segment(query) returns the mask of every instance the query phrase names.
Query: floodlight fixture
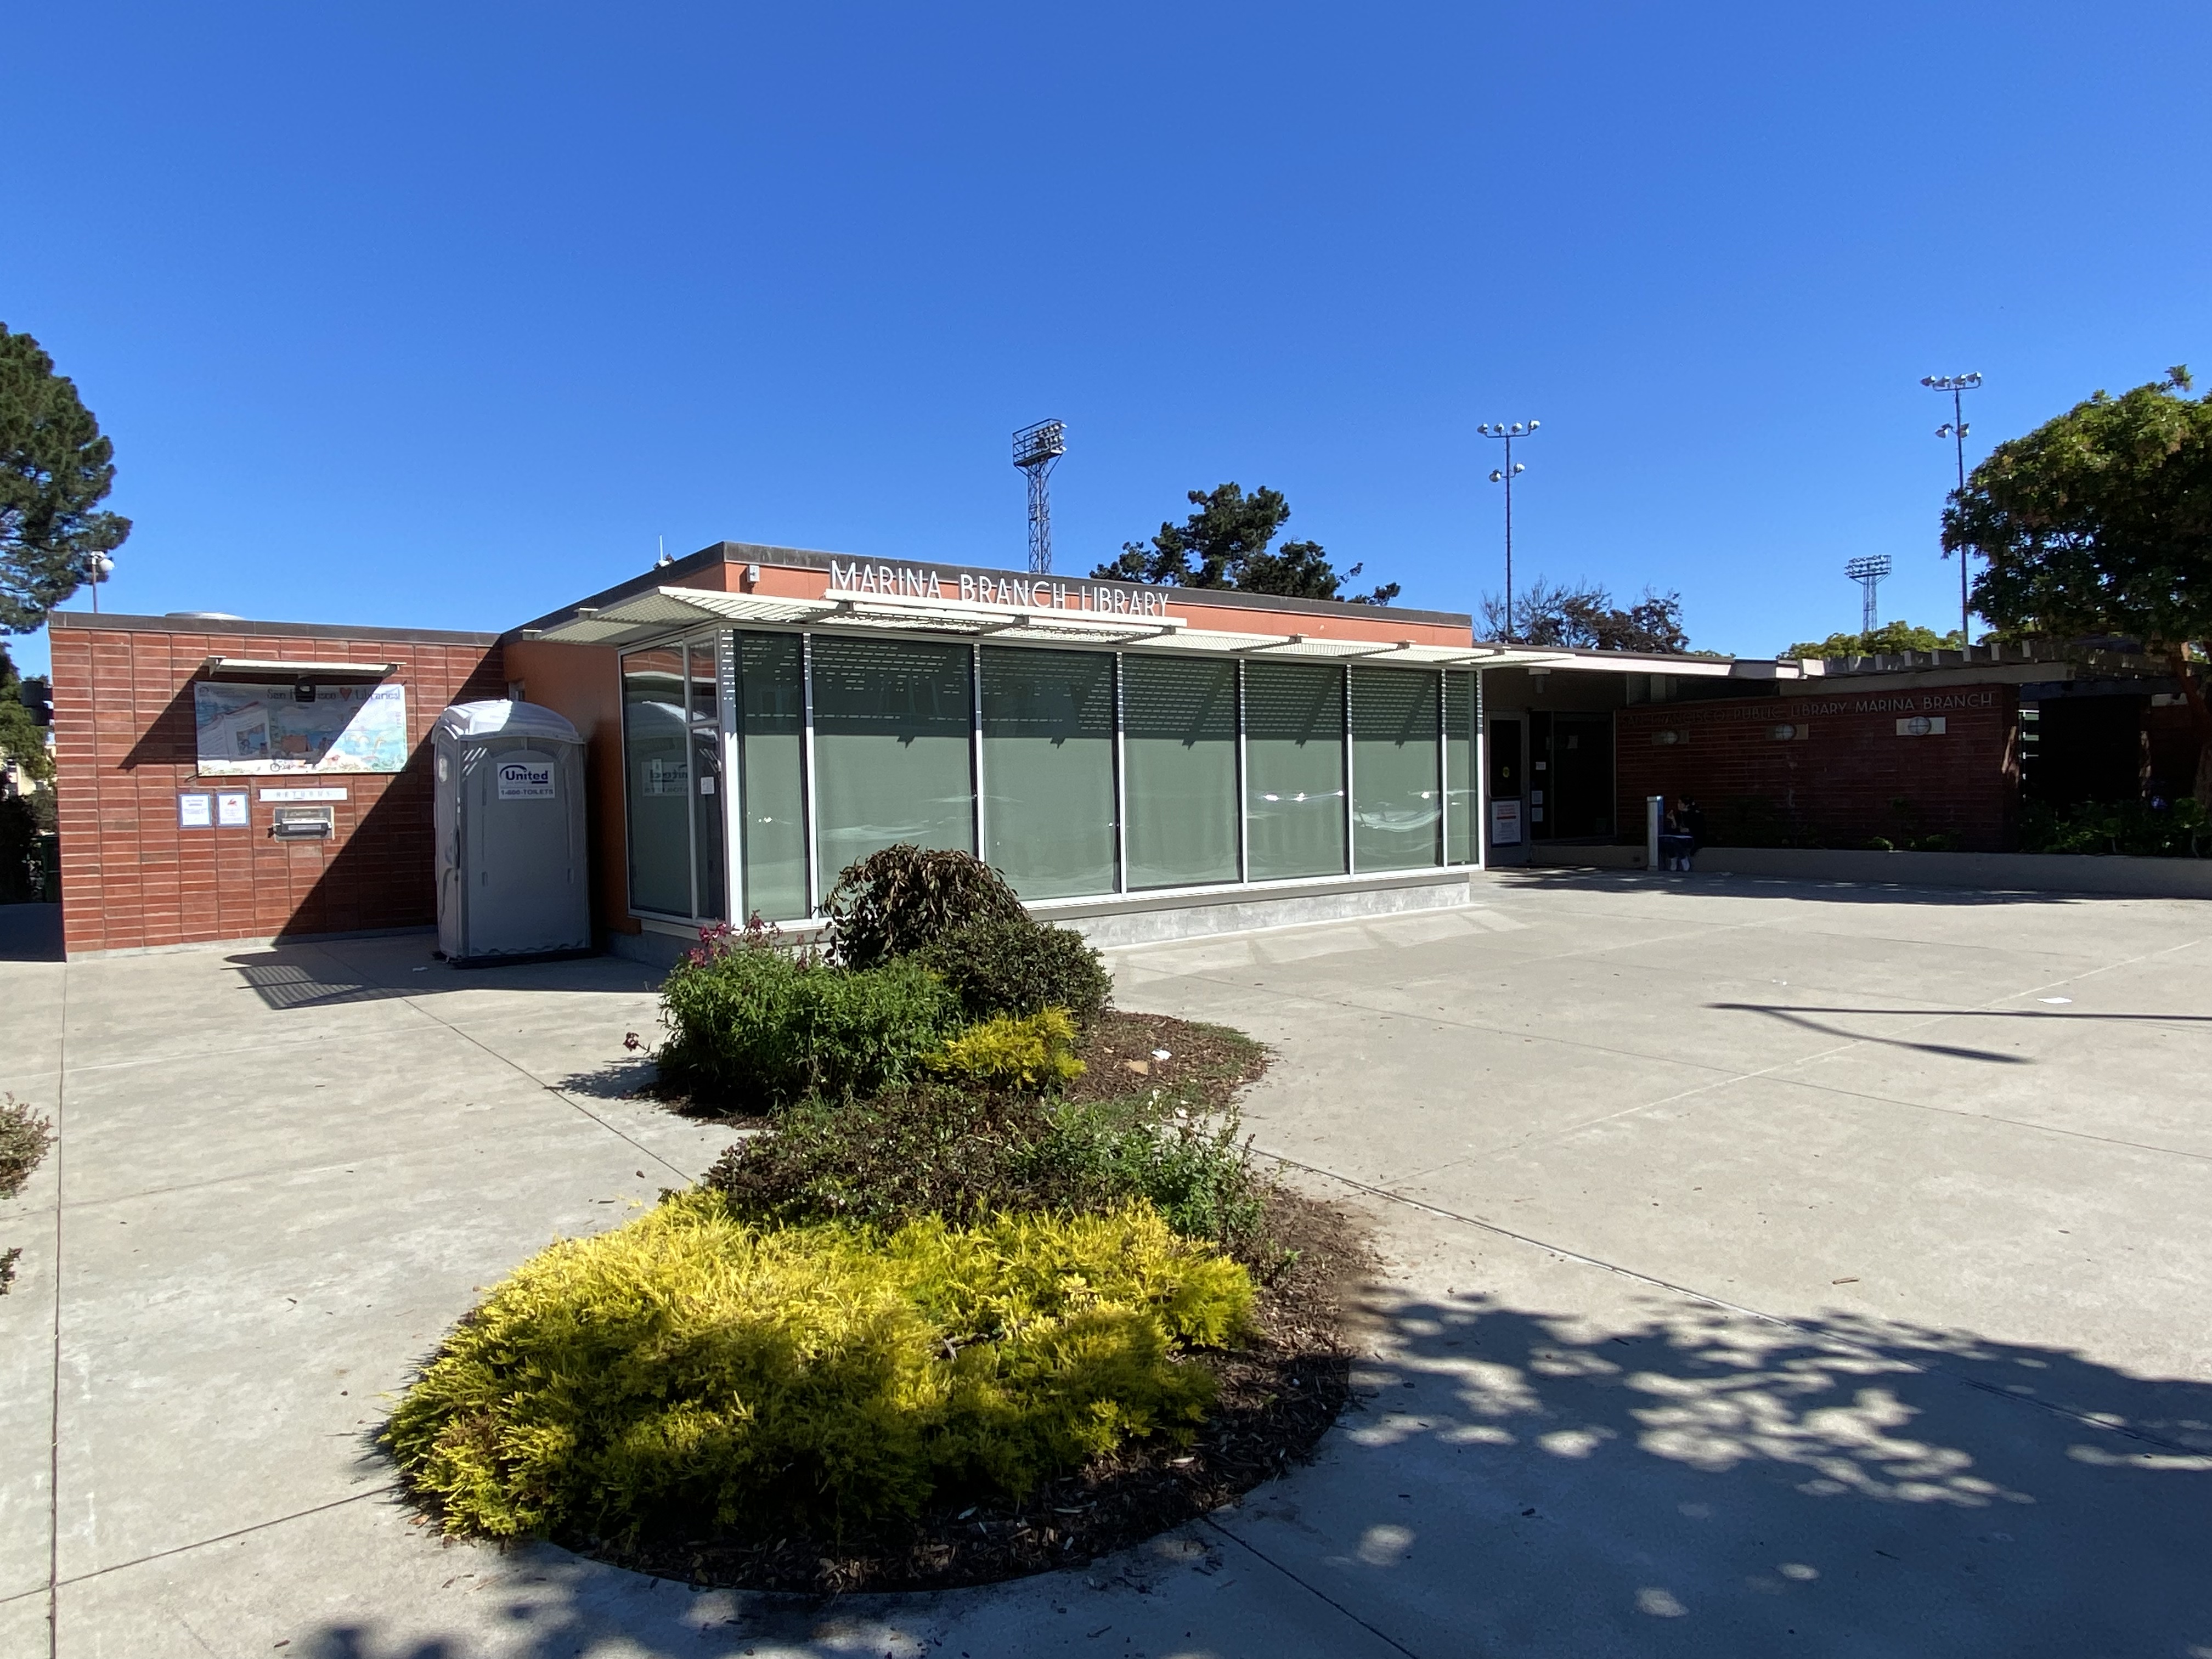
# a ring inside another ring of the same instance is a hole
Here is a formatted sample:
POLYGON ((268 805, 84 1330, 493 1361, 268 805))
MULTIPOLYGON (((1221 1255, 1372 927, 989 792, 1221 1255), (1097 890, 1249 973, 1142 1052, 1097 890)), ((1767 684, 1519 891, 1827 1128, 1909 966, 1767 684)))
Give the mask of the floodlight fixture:
MULTIPOLYGON (((1966 485, 1963 447, 1971 427, 1963 420, 1962 393, 1980 387, 1984 376, 1977 371, 1957 374, 1923 376, 1921 383, 1924 387, 1949 394, 1954 399, 1954 420, 1937 428, 1936 435, 1954 441, 1958 489, 1954 501, 1962 501, 1966 485)), ((1961 605, 1961 646, 1971 643, 1971 607, 1968 549, 1960 548, 1961 605)))
POLYGON ((1039 422, 1017 431, 1012 434, 1012 462, 1025 475, 1028 489, 1029 568, 1032 574, 1048 574, 1051 568, 1051 546, 1047 479, 1057 461, 1066 452, 1064 422, 1054 419, 1039 422))
POLYGON ((1845 571, 1847 577, 1860 583, 1863 592, 1863 635, 1873 633, 1878 624, 1876 591, 1881 581, 1892 572, 1892 560, 1887 554, 1852 558, 1847 562, 1845 571))
POLYGON ((1512 565, 1512 479, 1527 470, 1524 465, 1513 462, 1511 447, 1516 438, 1525 438, 1535 433, 1540 423, 1534 420, 1510 424, 1498 422, 1484 422, 1477 428, 1480 434, 1501 440, 1504 446, 1504 465, 1489 473, 1490 481, 1504 486, 1504 545, 1505 564, 1504 599, 1504 635, 1509 643, 1514 640, 1512 565))

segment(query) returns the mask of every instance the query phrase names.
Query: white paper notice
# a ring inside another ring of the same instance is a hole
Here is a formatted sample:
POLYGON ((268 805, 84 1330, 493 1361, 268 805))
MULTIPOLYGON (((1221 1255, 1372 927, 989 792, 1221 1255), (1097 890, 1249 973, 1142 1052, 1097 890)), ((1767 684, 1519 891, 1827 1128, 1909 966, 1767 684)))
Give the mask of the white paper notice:
POLYGON ((204 793, 187 793, 179 795, 179 825, 183 828, 200 828, 211 827, 210 797, 204 793))
POLYGON ((243 792, 225 792, 216 796, 218 827, 246 827, 249 823, 248 796, 243 792))

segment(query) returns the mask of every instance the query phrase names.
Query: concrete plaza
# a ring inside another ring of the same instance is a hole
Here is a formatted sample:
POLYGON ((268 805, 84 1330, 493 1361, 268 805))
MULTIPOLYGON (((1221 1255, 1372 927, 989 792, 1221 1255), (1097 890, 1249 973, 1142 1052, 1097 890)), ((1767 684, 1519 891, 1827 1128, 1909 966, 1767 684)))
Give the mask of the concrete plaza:
POLYGON ((1310 1466, 1184 1531, 1081 1571, 943 1595, 815 1601, 693 1591, 538 1548, 443 1545, 411 1524, 368 1437, 414 1366, 488 1283, 553 1236, 604 1227, 702 1170, 729 1137, 624 1097, 642 1073, 623 1035, 654 1033, 651 978, 613 959, 464 974, 430 962, 427 936, 61 963, 36 959, 33 911, 0 912, 21 937, 0 968, 0 1085, 56 1117, 62 1145, 0 1220, 21 1273, 0 1307, 0 1655, 417 1659, 779 1656, 2212 1656, 2212 908, 2202 903, 1532 871, 1478 878, 1470 908, 1134 949, 1115 955, 1122 1005, 1238 1024, 1280 1054, 1246 1108, 1259 1146, 1374 1218, 1386 1263, 1371 1291, 1363 1398, 1310 1466))

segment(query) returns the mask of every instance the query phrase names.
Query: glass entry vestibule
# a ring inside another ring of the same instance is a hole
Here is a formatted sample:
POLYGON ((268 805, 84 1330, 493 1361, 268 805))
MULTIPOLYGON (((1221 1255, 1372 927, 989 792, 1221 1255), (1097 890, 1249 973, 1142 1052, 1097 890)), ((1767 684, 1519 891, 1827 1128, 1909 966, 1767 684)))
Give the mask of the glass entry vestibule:
POLYGON ((976 852, 1030 901, 1412 871, 1474 863, 1476 676, 1459 669, 752 629, 720 629, 621 656, 630 904, 638 914, 684 921, 807 919, 845 866, 895 842, 976 852))

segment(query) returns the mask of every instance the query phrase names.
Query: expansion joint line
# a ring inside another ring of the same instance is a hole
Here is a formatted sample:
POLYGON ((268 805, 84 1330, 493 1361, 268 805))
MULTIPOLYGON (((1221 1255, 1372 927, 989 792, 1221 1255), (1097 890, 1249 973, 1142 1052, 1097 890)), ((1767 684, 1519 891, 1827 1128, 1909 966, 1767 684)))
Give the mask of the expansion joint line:
POLYGON ((2014 1404, 2031 1407, 2094 1430, 2193 1458, 2203 1456, 2203 1449, 2046 1401, 2027 1398, 1962 1375, 1940 1364, 1904 1358, 1865 1342, 1813 1328, 1792 1319, 1737 1303, 1526 1234, 1255 1146, 1254 1150, 1280 1165, 1310 1174, 1382 1200, 1542 1250, 1557 1258, 1609 1273, 1791 1333, 1808 1341, 1829 1345, 1924 1375, 1931 1375, 2014 1404))
POLYGON ((400 1000, 415 1012, 478 1048, 483 1052, 634 1148, 642 1157, 671 1172, 681 1182, 689 1182, 695 1177, 558 1086, 544 1082, 510 1057, 497 1051, 465 1029, 445 1018, 402 988, 394 987, 400 1000))
POLYGON ((1215 1531, 1357 1625, 1408 1659, 1420 1659, 1413 1650, 1288 1568, 1249 1540, 1224 1526, 1210 1514, 1200 1518, 1215 1531))
POLYGON ((64 1161, 67 1153, 66 1112, 70 966, 64 955, 56 1060, 54 1125, 54 1208, 52 1263, 53 1287, 52 1346, 52 1380, 50 1404, 49 1488, 49 1571, 47 1595, 49 1659, 58 1659, 59 1433, 62 1384, 63 1195, 64 1161))

